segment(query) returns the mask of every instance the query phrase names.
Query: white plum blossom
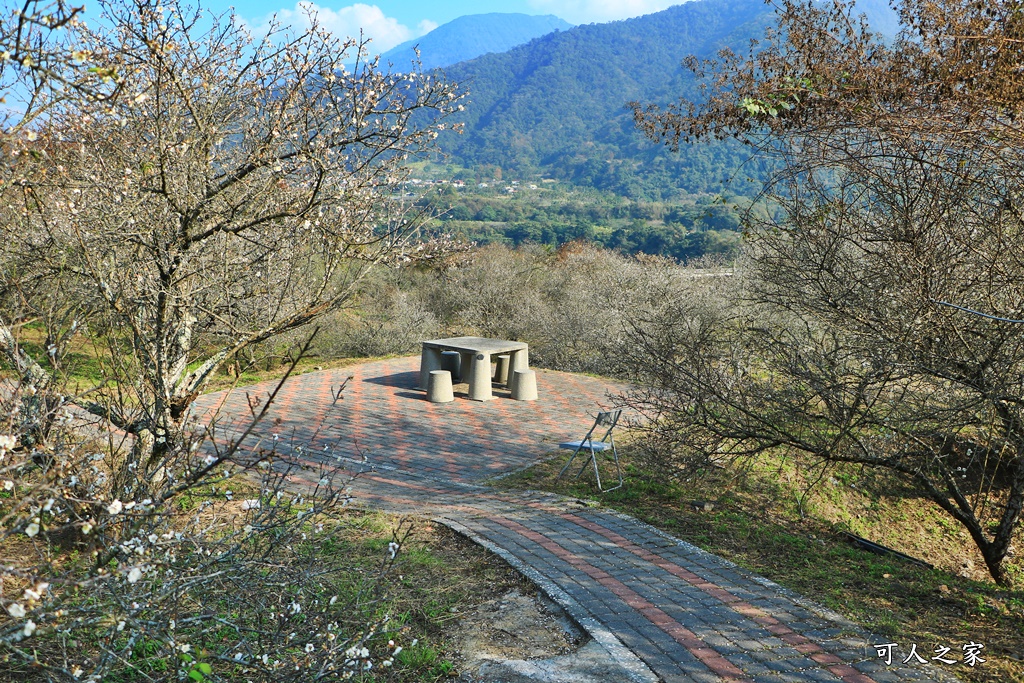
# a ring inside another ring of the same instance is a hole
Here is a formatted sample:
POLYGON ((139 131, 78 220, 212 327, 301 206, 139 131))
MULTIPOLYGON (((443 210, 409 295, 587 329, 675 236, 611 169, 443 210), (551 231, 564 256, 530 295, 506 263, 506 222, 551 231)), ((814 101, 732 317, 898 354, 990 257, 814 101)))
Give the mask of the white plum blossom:
MULTIPOLYGON (((54 128, 36 128, 47 145, 47 191, 10 246, 38 256, 38 273, 56 272, 72 252, 85 263, 92 258, 115 279, 97 281, 97 269, 78 268, 66 303, 75 306, 82 291, 111 317, 136 333, 123 337, 125 361, 104 368, 104 381, 133 390, 131 411, 142 417, 121 427, 132 441, 130 450, 94 438, 52 439, 53 468, 22 482, 18 459, 33 457, 10 428, 0 428, 0 489, 14 494, 22 514, 11 514, 8 531, 42 544, 51 531, 68 529, 97 542, 89 560, 52 569, 44 547, 19 577, 54 575, 52 590, 35 581, 5 588, 1 597, 11 641, 41 633, 104 639, 101 659, 79 648, 74 659, 41 651, 39 665, 94 683, 118 675, 140 634, 168 625, 162 641, 173 654, 171 677, 188 675, 183 654, 194 652, 172 620, 180 603, 163 598, 177 593, 199 605, 238 567, 265 569, 274 583, 255 579, 238 587, 240 622, 247 623, 250 591, 261 595, 284 578, 296 591, 279 597, 272 616, 294 622, 291 636, 273 619, 262 633, 225 636, 219 655, 283 670, 308 655, 309 667, 332 666, 352 634, 320 622, 335 615, 307 592, 317 581, 290 544, 322 531, 336 501, 282 499, 293 488, 278 476, 309 446, 292 446, 298 438, 280 428, 254 451, 253 459, 214 473, 225 462, 204 416, 164 418, 151 402, 154 385, 171 388, 169 400, 189 414, 192 392, 224 365, 192 371, 224 350, 242 350, 266 330, 283 330, 351 298, 363 263, 396 265, 403 252, 430 255, 406 241, 419 238, 420 213, 390 202, 391 191, 406 178, 405 160, 426 150, 433 125, 407 116, 428 109, 443 116, 451 106, 441 104, 455 86, 413 74, 409 80, 370 68, 350 76, 343 70, 339 45, 315 32, 276 48, 234 41, 234 24, 218 25, 225 32, 193 37, 180 15, 152 18, 156 5, 116 3, 110 21, 124 32, 79 25, 91 48, 54 58, 96 64, 97 81, 114 81, 123 97, 106 100, 66 88, 52 109, 54 128), (165 294, 169 303, 167 328, 176 334, 157 359, 150 355, 152 301, 165 294), (253 471, 258 463, 268 489, 232 503, 231 470, 253 471), (166 221, 167 209, 202 218, 177 235, 161 229, 150 251, 133 240, 166 221), (171 285, 152 274, 166 254, 180 261, 171 285), (152 193, 153 172, 167 168, 168 194, 152 193), (170 146, 150 135, 157 122, 176 132, 170 146), (135 62, 116 77, 104 64, 117 64, 128 53, 135 62), (254 539, 236 533, 240 523, 246 535, 261 534, 258 553, 246 552, 254 539), (265 305, 276 296, 289 298, 286 308, 265 305), (53 239, 43 250, 34 241, 42 234, 53 239), (323 94, 310 83, 332 83, 323 94), (214 481, 223 495, 206 495, 214 481), (132 305, 111 305, 111 295, 132 305), (310 271, 310 255, 322 266, 310 271), (217 234, 200 235, 208 224, 217 234)), ((206 619, 188 619, 187 639, 199 642, 230 629, 206 619)), ((78 438, 82 419, 57 404, 57 426, 78 438)), ((9 418, 22 408, 13 387, 1 398, 9 418)), ((368 648, 356 647, 353 667, 370 668, 368 648)), ((235 606, 216 607, 218 620, 236 620, 235 606)), ((44 349, 56 361, 63 341, 44 349)), ((339 482, 321 471, 321 488, 339 482)), ((58 293, 64 280, 49 280, 58 293)))
POLYGON ((41 599, 41 595, 45 594, 50 585, 48 582, 40 582, 32 588, 25 589, 24 597, 28 600, 32 601, 41 599))

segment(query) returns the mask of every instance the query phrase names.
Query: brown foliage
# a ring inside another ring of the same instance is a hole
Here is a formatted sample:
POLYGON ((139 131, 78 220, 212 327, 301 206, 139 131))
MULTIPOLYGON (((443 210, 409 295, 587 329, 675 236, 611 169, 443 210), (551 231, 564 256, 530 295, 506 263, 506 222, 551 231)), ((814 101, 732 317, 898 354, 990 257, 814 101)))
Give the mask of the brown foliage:
POLYGON ((978 310, 999 318, 1014 319, 1024 303, 1024 222, 1019 209, 1024 198, 1024 144, 1018 125, 1024 101, 1019 64, 1024 27, 1020 2, 909 2, 901 4, 902 32, 890 46, 850 15, 850 6, 784 3, 777 26, 747 58, 724 53, 719 61, 690 66, 713 75, 707 100, 662 110, 635 107, 636 118, 648 134, 673 144, 681 139, 736 136, 774 159, 778 171, 763 193, 773 219, 748 215, 750 264, 736 288, 677 306, 669 315, 637 331, 640 349, 659 358, 650 368, 656 390, 636 400, 665 416, 660 435, 708 458, 751 453, 781 446, 829 460, 857 462, 901 472, 971 533, 996 581, 1007 582, 1002 563, 1018 534, 1024 499, 1024 337, 1015 322, 971 314, 978 310))

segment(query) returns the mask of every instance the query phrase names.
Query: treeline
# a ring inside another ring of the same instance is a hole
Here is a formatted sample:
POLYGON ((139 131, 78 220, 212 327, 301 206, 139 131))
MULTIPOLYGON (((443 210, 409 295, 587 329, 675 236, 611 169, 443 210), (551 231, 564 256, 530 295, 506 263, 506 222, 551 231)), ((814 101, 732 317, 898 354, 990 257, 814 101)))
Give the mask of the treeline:
POLYGON ((572 241, 584 241, 627 255, 644 254, 669 257, 684 261, 708 255, 731 257, 736 254, 742 239, 740 213, 750 205, 746 199, 703 196, 681 203, 634 201, 601 193, 567 193, 556 190, 521 190, 513 195, 492 191, 465 190, 458 192, 447 189, 437 200, 442 230, 482 245, 496 243, 517 247, 528 244, 548 245, 556 248, 572 241))
POLYGON ((581 186, 611 192, 632 199, 650 201, 670 201, 682 194, 717 193, 724 188, 737 195, 752 197, 758 192, 765 174, 764 160, 751 158, 751 151, 734 144, 716 142, 685 146, 676 154, 645 141, 639 144, 626 138, 620 141, 613 140, 606 144, 594 144, 582 153, 573 150, 550 156, 542 167, 543 171, 555 178, 581 186))
POLYGON ((514 249, 498 244, 487 245, 429 267, 378 270, 367 280, 354 301, 353 310, 332 317, 316 340, 316 350, 323 358, 396 354, 416 351, 423 339, 469 335, 528 341, 532 364, 555 369, 617 375, 629 374, 621 363, 625 358, 636 321, 657 315, 665 301, 688 297, 711 276, 730 273, 710 259, 686 267, 667 259, 642 255, 631 257, 577 243, 554 250, 531 246, 514 249))

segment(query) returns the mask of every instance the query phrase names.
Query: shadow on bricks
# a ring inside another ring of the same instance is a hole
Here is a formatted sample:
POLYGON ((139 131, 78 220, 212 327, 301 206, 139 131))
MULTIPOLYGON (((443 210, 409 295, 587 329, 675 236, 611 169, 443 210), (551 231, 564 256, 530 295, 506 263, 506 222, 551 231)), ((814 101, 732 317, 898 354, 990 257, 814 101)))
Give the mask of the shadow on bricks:
MULTIPOLYGON (((289 380, 279 393, 266 419, 249 438, 249 445, 269 443, 311 465, 311 479, 319 467, 344 463, 357 476, 350 485, 356 502, 367 507, 430 517, 455 529, 503 557, 555 601, 603 648, 616 681, 693 683, 705 681, 891 683, 906 681, 955 681, 948 671, 929 664, 901 664, 894 652, 891 666, 879 659, 877 646, 890 640, 868 634, 839 615, 728 562, 629 517, 600 508, 582 508, 576 501, 541 492, 498 492, 481 485, 486 479, 520 469, 552 456, 559 442, 581 437, 590 428, 597 412, 613 407, 611 397, 626 388, 609 380, 538 369, 538 401, 515 401, 496 388, 494 401, 470 401, 457 385, 455 402, 432 404, 416 388, 419 357, 407 357, 300 375, 289 380), (351 375, 341 401, 331 394, 351 375)), ((249 415, 249 400, 269 394, 275 383, 268 383, 205 396, 196 405, 207 417, 218 411, 218 430, 228 434, 249 415)))

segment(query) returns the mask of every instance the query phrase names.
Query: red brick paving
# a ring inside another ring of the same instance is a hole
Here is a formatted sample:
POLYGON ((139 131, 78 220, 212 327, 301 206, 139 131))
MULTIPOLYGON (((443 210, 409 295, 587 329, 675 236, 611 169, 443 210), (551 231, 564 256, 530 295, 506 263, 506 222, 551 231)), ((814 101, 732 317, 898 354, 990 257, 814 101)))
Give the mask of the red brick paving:
MULTIPOLYGON (((530 576, 623 665, 624 677, 635 681, 675 683, 821 681, 860 683, 955 680, 934 666, 883 666, 870 643, 891 642, 865 633, 842 618, 710 554, 621 515, 548 494, 496 492, 478 484, 488 478, 526 467, 550 455, 560 441, 580 438, 590 428, 596 412, 612 406, 610 397, 623 387, 598 378, 539 370, 537 401, 513 401, 501 390, 494 401, 476 402, 461 397, 449 404, 430 404, 415 386, 418 376, 418 357, 379 361, 298 376, 285 383, 270 411, 270 420, 258 426, 250 445, 262 440, 313 465, 331 466, 340 456, 352 471, 366 470, 351 483, 354 495, 363 505, 429 516, 460 530, 497 551, 530 576), (330 393, 351 376, 342 400, 335 402, 330 393)), ((201 410, 223 404, 221 423, 242 425, 249 412, 245 391, 202 397, 201 410)), ((272 383, 247 388, 249 395, 267 397, 272 383)))

